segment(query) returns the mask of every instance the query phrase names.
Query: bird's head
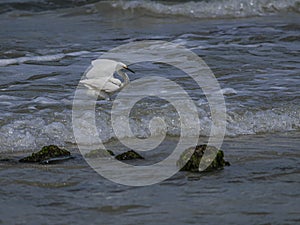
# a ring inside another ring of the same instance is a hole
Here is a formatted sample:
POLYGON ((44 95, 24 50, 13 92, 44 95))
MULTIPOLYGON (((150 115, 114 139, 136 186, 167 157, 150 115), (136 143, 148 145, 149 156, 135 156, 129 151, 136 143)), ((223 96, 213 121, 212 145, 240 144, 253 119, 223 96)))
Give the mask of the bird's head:
POLYGON ((119 62, 116 67, 116 71, 118 71, 124 69, 129 71, 133 73, 136 73, 134 71, 129 68, 128 67, 128 66, 123 63, 119 62))

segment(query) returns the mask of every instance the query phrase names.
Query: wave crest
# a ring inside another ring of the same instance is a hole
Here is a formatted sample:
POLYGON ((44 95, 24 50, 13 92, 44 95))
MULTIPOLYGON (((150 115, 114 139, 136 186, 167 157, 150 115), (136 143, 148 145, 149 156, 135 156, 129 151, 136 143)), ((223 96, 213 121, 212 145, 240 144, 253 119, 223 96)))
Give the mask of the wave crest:
MULTIPOLYGON (((63 146, 69 143, 75 144, 75 140, 72 129, 71 122, 68 111, 66 111, 61 114, 55 115, 64 119, 59 120, 40 117, 30 118, 24 118, 20 120, 14 120, 0 126, 0 151, 10 151, 33 150, 37 150, 46 143, 50 143, 63 146)), ((298 107, 292 107, 288 109, 278 109, 259 111, 245 111, 247 112, 236 111, 228 112, 227 119, 227 127, 226 136, 234 137, 242 135, 265 134, 277 132, 300 131, 300 111, 298 107)), ((99 113, 99 118, 96 124, 98 129, 101 140, 105 143, 116 137, 111 125, 110 116, 104 113, 99 113)), ((135 137, 146 138, 149 136, 149 122, 153 115, 143 114, 142 118, 132 121, 131 128, 135 137)), ((172 114, 166 108, 165 117, 165 121, 167 125, 167 136, 179 137, 181 131, 179 118, 172 114)), ((199 108, 200 128, 200 136, 207 137, 210 133, 210 129, 212 122, 208 111, 199 108)), ((91 144, 97 138, 97 134, 92 131, 89 134, 90 140, 86 141, 91 144)), ((154 127, 152 136, 161 136, 161 127, 154 127)), ((127 127, 119 127, 121 133, 123 130, 123 138, 132 138, 126 131, 127 127)), ((90 126, 83 118, 80 122, 83 126, 90 126)), ((187 134, 192 136, 196 133, 192 130, 187 134)))
POLYGON ((300 12, 300 0, 288 0, 284 1, 272 0, 230 0, 222 1, 224 0, 212 1, 196 1, 198 2, 191 1, 183 3, 171 4, 167 4, 162 2, 158 2, 143 0, 141 1, 134 0, 130 1, 117 1, 111 4, 116 8, 121 8, 124 10, 145 10, 152 13, 159 14, 179 16, 186 16, 198 18, 231 18, 242 17, 261 16, 273 14, 283 12, 300 12))
POLYGON ((89 0, 69 0, 65 1, 47 0, 16 0, 14 1, 5 1, 4 3, 0 3, 0 13, 4 13, 14 11, 36 12, 66 9, 65 13, 75 10, 75 14, 71 13, 71 15, 77 15, 77 13, 92 14, 102 13, 108 11, 113 13, 114 9, 141 13, 141 14, 150 13, 160 15, 183 16, 197 18, 233 18, 259 16, 270 15, 283 12, 300 12, 300 0, 234 0, 217 0, 207 1, 203 0, 197 1, 161 1, 139 0, 130 0, 126 1, 122 0, 111 1, 89 0))

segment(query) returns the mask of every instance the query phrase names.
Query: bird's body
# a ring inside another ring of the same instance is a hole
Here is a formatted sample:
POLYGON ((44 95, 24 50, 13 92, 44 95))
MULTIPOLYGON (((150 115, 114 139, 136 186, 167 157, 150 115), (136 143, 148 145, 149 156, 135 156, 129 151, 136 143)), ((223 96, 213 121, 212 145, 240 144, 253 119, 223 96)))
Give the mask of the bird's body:
POLYGON ((98 59, 93 61, 92 60, 92 65, 90 69, 86 74, 86 79, 80 81, 80 83, 87 87, 88 89, 100 94, 101 97, 107 98, 108 94, 114 93, 122 88, 130 82, 130 81, 126 73, 121 70, 126 69, 134 73, 134 72, 127 67, 124 63, 112 60, 106 59, 98 59), (115 72, 123 78, 124 82, 114 77, 115 72))

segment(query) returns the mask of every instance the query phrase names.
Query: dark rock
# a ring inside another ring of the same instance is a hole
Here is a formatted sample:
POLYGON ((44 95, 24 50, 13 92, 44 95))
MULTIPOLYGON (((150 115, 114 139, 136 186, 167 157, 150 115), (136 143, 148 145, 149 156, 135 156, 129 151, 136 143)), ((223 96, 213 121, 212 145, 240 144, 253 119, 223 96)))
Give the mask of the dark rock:
POLYGON ((62 149, 54 145, 48 145, 50 146, 45 146, 38 152, 34 153, 33 152, 31 156, 28 156, 19 160, 19 162, 28 163, 49 163, 51 162, 64 160, 72 158, 70 152, 64 149, 62 149))
POLYGON ((116 155, 110 150, 100 149, 95 149, 97 150, 93 150, 88 153, 85 154, 85 157, 90 158, 97 158, 101 157, 99 158, 105 157, 112 156, 116 155))
POLYGON ((8 162, 12 160, 8 158, 0 158, 0 162, 8 162))
POLYGON ((115 157, 116 159, 121 161, 124 160, 142 159, 144 159, 143 157, 134 151, 133 150, 129 150, 129 151, 120 154, 115 157))
POLYGON ((197 148, 192 147, 185 150, 180 157, 180 158, 177 162, 177 166, 181 168, 180 171, 200 172, 199 171, 199 165, 202 158, 204 154, 204 152, 209 150, 210 152, 214 152, 215 155, 216 153, 215 159, 211 162, 210 166, 207 167, 205 171, 213 170, 217 169, 221 169, 225 166, 229 166, 231 164, 230 163, 224 160, 224 155, 223 151, 215 148, 215 147, 204 145, 199 145, 195 147, 197 148))

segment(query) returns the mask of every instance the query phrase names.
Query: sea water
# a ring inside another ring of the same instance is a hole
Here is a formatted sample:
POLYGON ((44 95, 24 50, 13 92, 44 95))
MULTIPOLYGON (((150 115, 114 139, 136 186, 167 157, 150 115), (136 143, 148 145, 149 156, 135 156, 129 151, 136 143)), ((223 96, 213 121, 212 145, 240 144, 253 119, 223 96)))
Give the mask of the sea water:
MULTIPOLYGON (((299 220, 299 159, 300 105, 299 42, 299 0, 278 1, 274 0, 252 1, 235 0, 223 1, 85 1, 15 0, 17 1, 0 1, 0 151, 3 156, 35 151, 48 144, 54 144, 68 148, 78 155, 72 127, 72 104, 77 85, 92 61, 113 48, 136 41, 151 40, 161 40, 184 46, 200 56, 211 69, 218 81, 225 99, 227 112, 225 141, 222 148, 232 165, 220 172, 204 175, 180 174, 160 184, 139 189, 121 186, 106 180, 91 170, 79 156, 77 160, 61 165, 48 167, 40 166, 35 167, 5 164, 1 165, 1 194, 0 223, 7 224, 43 223, 48 224, 80 224, 87 221, 92 224, 129 224, 134 221, 138 224, 191 224, 224 222, 230 224, 296 224, 299 220)), ((208 137, 212 123, 209 105, 205 96, 193 80, 177 69, 167 65, 146 62, 130 65, 136 74, 129 74, 131 81, 146 77, 161 76, 168 79, 173 79, 187 91, 197 107, 201 126, 200 135, 203 139, 208 137)), ((148 98, 132 111, 131 133, 127 133, 124 126, 123 138, 147 138, 149 134, 148 122, 155 114, 165 119, 167 126, 167 141, 156 150, 163 152, 175 143, 180 134, 179 119, 171 105, 156 98, 148 98)), ((109 111, 117 94, 109 101, 98 100, 96 111, 96 126, 101 132, 101 139, 105 145, 117 146, 116 151, 122 149, 111 126, 109 111)), ((161 130, 157 127, 152 135, 161 136, 161 130)), ((176 95, 176 91, 165 85, 165 90, 176 95)), ((150 88, 145 83, 142 88, 150 88)))

